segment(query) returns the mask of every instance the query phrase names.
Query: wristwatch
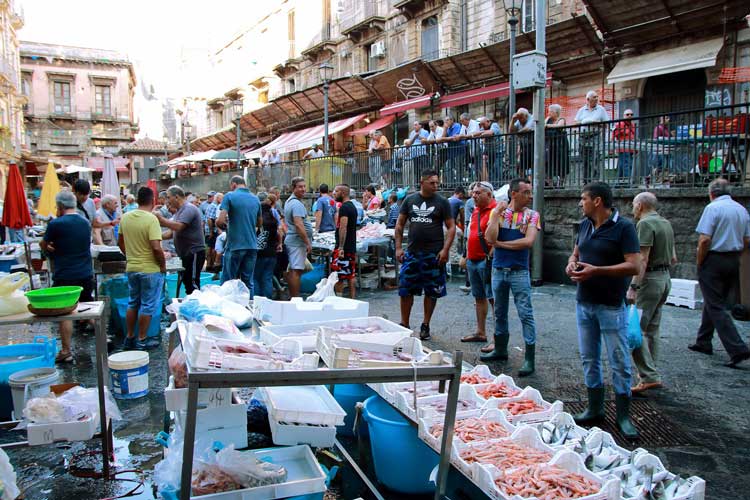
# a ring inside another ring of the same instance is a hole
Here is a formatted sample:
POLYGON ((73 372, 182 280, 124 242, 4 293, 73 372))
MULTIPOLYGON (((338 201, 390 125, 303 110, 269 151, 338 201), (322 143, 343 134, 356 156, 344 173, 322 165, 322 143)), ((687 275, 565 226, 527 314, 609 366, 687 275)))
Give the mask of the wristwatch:
POLYGON ((632 283, 628 286, 630 286, 630 288, 636 291, 640 290, 643 287, 639 284, 632 283))

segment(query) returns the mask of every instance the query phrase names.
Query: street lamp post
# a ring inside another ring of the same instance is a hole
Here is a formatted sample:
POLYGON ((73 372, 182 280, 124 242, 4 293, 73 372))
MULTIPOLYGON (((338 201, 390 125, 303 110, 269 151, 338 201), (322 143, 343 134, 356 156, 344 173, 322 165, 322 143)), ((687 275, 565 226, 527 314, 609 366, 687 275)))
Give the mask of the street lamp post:
MULTIPOLYGON (((513 79, 513 60, 516 50, 516 28, 519 21, 517 15, 521 8, 515 4, 521 0, 503 0, 504 6, 506 11, 509 16, 507 21, 510 27, 510 61, 508 74, 509 82, 509 92, 507 124, 507 131, 510 131, 511 119, 516 110, 516 106, 515 91, 513 79)), ((515 161, 515 146, 512 135, 510 138, 510 146, 509 150, 511 151, 509 160, 511 171, 514 167, 515 161)))
POLYGON ((237 163, 236 167, 240 169, 241 155, 241 132, 240 123, 243 112, 243 101, 240 99, 236 99, 232 101, 232 105, 234 116, 235 123, 236 127, 236 145, 237 163))
POLYGON ((329 83, 332 78, 334 67, 327 61, 322 63, 319 68, 321 80, 323 81, 324 101, 324 153, 328 155, 329 142, 328 131, 329 120, 328 115, 328 99, 329 83))
POLYGON ((193 126, 186 120, 183 124, 183 128, 184 136, 186 144, 186 154, 189 155, 191 154, 191 148, 190 143, 192 135, 193 130, 193 126))

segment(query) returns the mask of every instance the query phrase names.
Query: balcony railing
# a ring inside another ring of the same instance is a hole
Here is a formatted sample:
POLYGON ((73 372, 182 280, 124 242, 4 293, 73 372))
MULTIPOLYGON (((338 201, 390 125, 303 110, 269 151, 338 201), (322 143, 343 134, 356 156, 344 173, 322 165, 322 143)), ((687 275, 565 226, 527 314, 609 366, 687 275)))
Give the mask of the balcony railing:
POLYGON ((356 0, 352 2, 353 5, 342 14, 339 19, 339 24, 341 33, 346 34, 357 29, 366 24, 372 21, 384 21, 386 13, 386 2, 375 0, 356 0))

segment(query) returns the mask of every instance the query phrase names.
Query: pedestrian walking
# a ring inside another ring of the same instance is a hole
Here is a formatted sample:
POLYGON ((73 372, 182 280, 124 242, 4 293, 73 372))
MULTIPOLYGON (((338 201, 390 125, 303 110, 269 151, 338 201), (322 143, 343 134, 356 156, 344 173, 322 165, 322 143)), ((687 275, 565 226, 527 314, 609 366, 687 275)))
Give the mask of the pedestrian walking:
POLYGON ((662 380, 657 368, 660 349, 660 325, 662 308, 668 297, 671 287, 670 266, 677 262, 674 241, 674 233, 670 222, 657 212, 657 196, 648 192, 638 193, 633 202, 633 215, 637 222, 636 229, 640 246, 641 264, 639 273, 633 279, 625 297, 642 311, 640 326, 643 337, 642 346, 632 351, 633 359, 640 381, 630 392, 637 394, 652 389, 662 388, 662 380))
POLYGON ((750 216, 743 206, 732 199, 729 181, 720 177, 709 184, 709 193, 710 203, 706 206, 696 229, 699 236, 697 252, 698 279, 704 301, 701 324, 698 331, 695 343, 689 346, 692 351, 713 355, 712 340, 715 329, 730 359, 726 366, 734 368, 743 361, 750 359, 750 349, 740 336, 727 308, 726 300, 732 290, 737 288, 739 273, 739 262, 742 251, 750 246, 750 216))
POLYGON ((292 194, 287 200, 284 206, 284 217, 288 226, 288 231, 284 242, 286 246, 289 263, 289 269, 287 276, 290 297, 300 296, 301 276, 305 268, 305 262, 312 249, 312 227, 307 218, 307 210, 302 202, 306 189, 305 179, 301 177, 296 177, 291 180, 292 194))
POLYGON ((465 230, 467 241, 466 264, 466 270, 470 284, 472 296, 474 297, 477 325, 475 333, 462 337, 461 342, 486 342, 486 320, 490 303, 494 306, 493 294, 491 285, 492 257, 493 249, 487 242, 485 237, 491 213, 497 204, 493 196, 493 188, 491 184, 483 181, 475 183, 471 193, 476 207, 465 230))
POLYGON ((126 272, 128 281, 129 297, 126 319, 127 335, 123 344, 123 349, 152 349, 158 347, 160 341, 156 338, 147 338, 147 333, 153 316, 160 317, 162 304, 161 295, 164 284, 164 276, 166 272, 166 263, 164 253, 160 244, 162 235, 158 219, 152 214, 154 203, 154 193, 149 187, 140 187, 137 193, 138 208, 123 215, 118 236, 118 245, 127 259, 126 272), (135 338, 136 321, 138 326, 139 338, 135 338))
POLYGON ((349 200, 350 187, 344 183, 336 186, 334 194, 336 202, 340 203, 337 222, 338 226, 336 233, 335 246, 332 257, 331 270, 337 272, 338 278, 335 288, 337 293, 342 294, 345 282, 348 282, 350 299, 354 299, 356 295, 355 279, 356 275, 356 232, 357 210, 353 203, 349 200))
POLYGON ((174 185, 167 189, 167 202, 177 210, 171 218, 164 218, 157 206, 153 212, 161 227, 168 228, 172 232, 176 253, 180 257, 183 270, 180 273, 181 282, 184 283, 186 296, 192 294, 196 289, 200 289, 200 275, 206 259, 206 251, 204 233, 204 226, 200 209, 193 204, 188 202, 184 191, 181 187, 174 185))
POLYGON ((223 198, 216 224, 221 227, 226 226, 226 247, 223 261, 222 282, 234 279, 239 279, 250 289, 250 297, 254 295, 253 275, 257 257, 257 228, 261 228, 262 224, 260 201, 257 196, 249 191, 242 176, 237 175, 230 178, 230 191, 223 198))
POLYGON ((532 198, 531 184, 524 178, 515 178, 510 183, 510 204, 500 203, 491 213, 486 235, 487 242, 494 247, 492 267, 492 287, 494 299, 495 329, 493 350, 479 357, 484 361, 507 360, 510 334, 508 324, 509 296, 512 292, 518 316, 521 322, 525 349, 524 362, 518 373, 522 378, 535 372, 536 329, 531 298, 531 286, 529 268, 529 252, 541 228, 541 218, 539 213, 529 208, 532 198))
POLYGON ((455 224, 448 201, 437 193, 439 186, 439 178, 436 170, 426 170, 421 173, 420 191, 406 197, 402 204, 395 231, 396 257, 402 264, 399 276, 399 289, 401 316, 401 325, 409 329, 410 315, 415 295, 425 294, 424 303, 424 318, 420 328, 420 340, 430 340, 430 321, 438 299, 446 295, 446 273, 445 266, 448 261, 450 248, 455 236, 455 224), (402 247, 404 227, 409 222, 409 243, 406 252, 402 247), (443 226, 447 230, 444 234, 443 226))
POLYGON ((258 192, 258 198, 260 202, 262 223, 257 239, 258 254, 253 273, 254 289, 255 295, 273 299, 273 279, 278 253, 282 251, 281 239, 279 237, 279 223, 273 212, 271 195, 264 192, 258 192))
POLYGON ((576 311, 579 345, 588 397, 588 409, 574 417, 578 424, 592 424, 603 420, 605 392, 601 362, 601 345, 603 340, 607 351, 615 393, 617 424, 625 438, 636 439, 639 433, 629 418, 631 394, 631 369, 627 335, 625 300, 627 288, 632 276, 638 274, 641 265, 640 248, 634 224, 623 217, 613 205, 612 190, 608 184, 596 181, 583 186, 580 204, 585 218, 581 221, 573 252, 566 267, 566 274, 577 284, 576 311))

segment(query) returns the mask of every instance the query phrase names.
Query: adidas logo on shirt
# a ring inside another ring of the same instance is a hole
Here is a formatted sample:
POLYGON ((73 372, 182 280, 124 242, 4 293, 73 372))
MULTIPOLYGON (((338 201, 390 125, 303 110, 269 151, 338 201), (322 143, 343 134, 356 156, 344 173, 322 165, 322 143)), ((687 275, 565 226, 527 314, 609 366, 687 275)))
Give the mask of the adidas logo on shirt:
POLYGON ((422 202, 421 206, 412 205, 412 209, 416 216, 411 218, 409 222, 422 223, 432 223, 432 213, 436 207, 427 207, 425 202, 422 202))

